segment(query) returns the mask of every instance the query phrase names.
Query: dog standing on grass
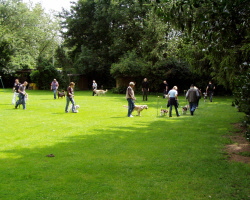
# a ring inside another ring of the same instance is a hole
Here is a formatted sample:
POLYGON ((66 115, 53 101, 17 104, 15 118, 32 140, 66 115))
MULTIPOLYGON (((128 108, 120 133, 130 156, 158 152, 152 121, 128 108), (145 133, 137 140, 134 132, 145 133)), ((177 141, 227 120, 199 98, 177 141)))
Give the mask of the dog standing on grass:
POLYGON ((187 112, 189 108, 189 105, 186 105, 182 107, 182 113, 184 116, 187 112))
MULTIPOLYGON (((148 109, 148 106, 146 105, 135 105, 134 110, 133 108, 132 112, 137 111, 137 116, 141 116, 141 112, 145 109, 148 109)), ((128 108, 129 107, 125 105, 122 107, 124 107, 128 108)))
POLYGON ((108 92, 107 88, 106 90, 99 90, 95 89, 93 90, 95 94, 94 96, 102 96, 106 94, 106 92, 108 92))
POLYGON ((65 91, 64 90, 60 91, 62 92, 58 91, 58 100, 60 96, 62 98, 65 97, 65 91))

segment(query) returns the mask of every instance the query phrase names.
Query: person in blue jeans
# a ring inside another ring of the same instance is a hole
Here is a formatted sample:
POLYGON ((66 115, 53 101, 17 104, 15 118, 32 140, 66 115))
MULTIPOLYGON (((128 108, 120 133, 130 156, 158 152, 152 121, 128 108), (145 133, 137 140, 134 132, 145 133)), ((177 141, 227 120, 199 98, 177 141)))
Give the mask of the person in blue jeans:
POLYGON ((67 93, 66 102, 65 112, 68 113, 68 110, 69 102, 73 103, 72 104, 72 112, 75 113, 76 113, 75 107, 74 94, 74 89, 73 89, 75 85, 75 83, 73 82, 71 82, 68 87, 67 89, 67 93))
POLYGON ((51 90, 52 90, 54 95, 54 99, 56 99, 56 95, 59 85, 59 84, 56 79, 54 79, 51 84, 51 90))
POLYGON ((135 84, 134 82, 130 82, 128 87, 126 91, 126 98, 128 102, 128 117, 133 117, 132 112, 135 106, 134 104, 134 100, 136 100, 135 96, 134 95, 134 91, 133 89, 135 84))
POLYGON ((195 89, 193 84, 192 84, 186 94, 186 99, 187 99, 189 103, 190 111, 191 115, 194 115, 195 110, 197 106, 197 101, 199 97, 199 91, 196 89, 195 89))
POLYGON ((26 104, 27 94, 25 90, 27 85, 28 85, 28 83, 26 80, 24 83, 20 85, 18 91, 19 95, 19 99, 16 103, 15 108, 16 110, 18 106, 22 104, 24 111, 26 108, 26 104))

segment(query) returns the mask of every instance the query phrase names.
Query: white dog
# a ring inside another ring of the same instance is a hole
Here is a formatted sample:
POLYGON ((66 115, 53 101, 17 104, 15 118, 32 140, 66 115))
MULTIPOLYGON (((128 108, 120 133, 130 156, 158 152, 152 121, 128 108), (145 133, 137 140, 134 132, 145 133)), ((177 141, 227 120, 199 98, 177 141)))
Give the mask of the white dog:
POLYGON ((96 96, 105 95, 108 90, 107 89, 105 90, 98 90, 94 89, 95 95, 96 96))
MULTIPOLYGON (((79 105, 75 105, 74 108, 75 112, 74 110, 74 113, 78 113, 79 111, 77 110, 81 107, 79 105)), ((72 112, 72 105, 71 105, 69 110, 72 112)))
POLYGON ((207 93, 204 92, 203 94, 204 96, 204 102, 206 102, 207 97, 207 93))

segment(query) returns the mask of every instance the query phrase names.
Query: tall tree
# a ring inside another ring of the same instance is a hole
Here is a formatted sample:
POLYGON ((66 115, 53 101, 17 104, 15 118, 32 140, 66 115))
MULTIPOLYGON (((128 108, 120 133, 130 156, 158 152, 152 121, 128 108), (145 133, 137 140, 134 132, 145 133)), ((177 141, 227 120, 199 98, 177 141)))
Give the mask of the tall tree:
POLYGON ((44 12, 40 4, 36 4, 34 7, 30 7, 26 4, 19 0, 0 0, 0 22, 1 20, 0 29, 0 44, 8 43, 12 50, 5 61, 8 60, 8 62, 2 63, 1 62, 2 70, 8 73, 14 72, 16 69, 25 68, 34 68, 36 65, 36 61, 39 56, 52 57, 54 49, 59 43, 58 35, 59 27, 59 23, 53 18, 44 12))

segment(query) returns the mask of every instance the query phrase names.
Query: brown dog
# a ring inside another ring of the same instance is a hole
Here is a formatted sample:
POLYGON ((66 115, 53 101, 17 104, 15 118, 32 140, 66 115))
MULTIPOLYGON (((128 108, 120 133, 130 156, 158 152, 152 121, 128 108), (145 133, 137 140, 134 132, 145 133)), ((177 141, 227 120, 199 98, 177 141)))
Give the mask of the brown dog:
POLYGON ((62 92, 58 91, 58 100, 60 96, 62 98, 65 97, 65 93, 64 90, 60 91, 62 92))

